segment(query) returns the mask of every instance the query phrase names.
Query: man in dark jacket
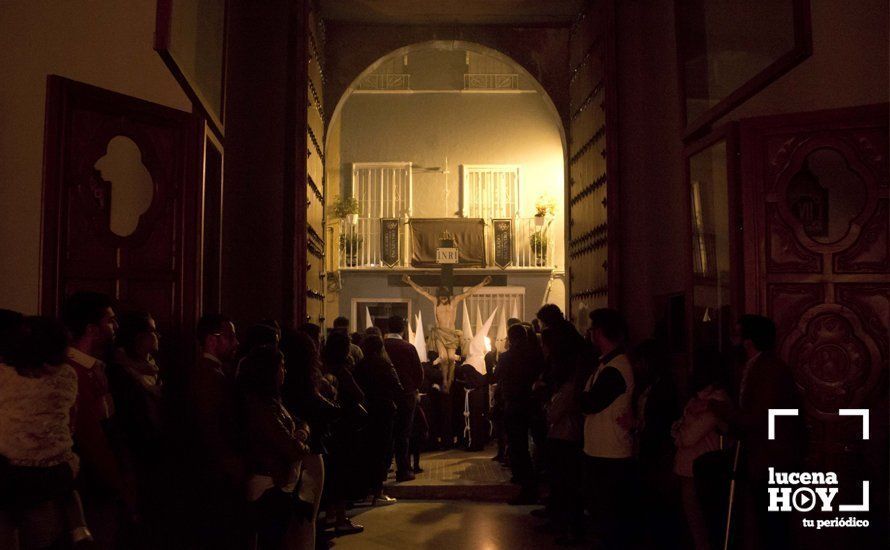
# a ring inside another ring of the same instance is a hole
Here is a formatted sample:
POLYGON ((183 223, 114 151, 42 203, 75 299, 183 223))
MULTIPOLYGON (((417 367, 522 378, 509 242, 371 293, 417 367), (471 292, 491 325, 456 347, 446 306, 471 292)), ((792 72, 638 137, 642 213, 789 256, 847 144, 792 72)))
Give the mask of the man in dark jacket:
POLYGON ((244 531, 241 519, 244 515, 244 463, 240 448, 237 427, 235 388, 235 371, 229 367, 237 352, 238 341, 233 323, 224 315, 207 315, 198 320, 197 337, 202 353, 189 378, 187 396, 191 420, 193 453, 200 517, 196 523, 201 548, 239 548, 243 542, 244 531))
POLYGON ((504 421, 508 442, 513 480, 522 486, 522 493, 511 504, 530 504, 536 501, 536 484, 528 445, 529 427, 532 399, 532 386, 537 368, 534 364, 534 356, 528 348, 528 334, 524 325, 518 324, 508 328, 508 349, 499 356, 497 367, 490 379, 490 383, 497 383, 503 399, 504 421))
POLYGON ((768 410, 773 409, 800 409, 801 402, 791 369, 775 354, 776 328, 772 320, 758 315, 741 315, 738 321, 735 337, 744 350, 747 360, 741 370, 737 406, 731 407, 715 401, 716 413, 726 421, 730 432, 739 437, 741 448, 738 478, 741 484, 736 507, 741 513, 738 532, 742 534, 742 548, 788 548, 790 544, 790 524, 788 514, 768 513, 768 470, 771 466, 777 471, 799 471, 805 444, 805 427, 801 416, 777 418, 775 439, 768 438, 768 410))
POLYGON ((412 429, 415 410, 420 397, 419 390, 423 381, 423 369, 416 349, 414 345, 404 340, 403 335, 405 328, 405 321, 400 316, 392 316, 389 320, 389 332, 385 335, 384 344, 386 352, 389 356, 398 375, 405 393, 397 402, 397 413, 394 432, 394 450, 397 469, 396 476, 397 481, 409 481, 415 478, 409 463, 409 439, 412 429))

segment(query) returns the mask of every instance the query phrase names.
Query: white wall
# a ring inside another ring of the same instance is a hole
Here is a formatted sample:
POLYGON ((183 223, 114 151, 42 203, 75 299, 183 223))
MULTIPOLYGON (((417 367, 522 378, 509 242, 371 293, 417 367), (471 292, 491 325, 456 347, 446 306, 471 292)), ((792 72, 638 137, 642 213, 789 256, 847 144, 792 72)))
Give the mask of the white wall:
POLYGON ((156 0, 93 0, 89 1, 21 0, 3 2, 0 8, 0 158, 0 307, 35 313, 38 307, 43 139, 46 75, 54 74, 183 110, 191 110, 190 103, 153 48, 156 0))
POLYGON ((351 186, 349 164, 355 162, 409 161, 419 166, 444 168, 447 157, 450 174, 414 172, 414 216, 419 217, 452 217, 459 210, 460 184, 459 164, 521 164, 520 217, 533 217, 535 199, 546 191, 558 201, 557 216, 550 228, 554 231, 556 264, 561 268, 564 264, 563 222, 564 164, 560 130, 543 97, 536 93, 506 94, 464 93, 418 93, 414 94, 354 94, 347 99, 342 110, 341 149, 341 172, 345 189, 351 186))

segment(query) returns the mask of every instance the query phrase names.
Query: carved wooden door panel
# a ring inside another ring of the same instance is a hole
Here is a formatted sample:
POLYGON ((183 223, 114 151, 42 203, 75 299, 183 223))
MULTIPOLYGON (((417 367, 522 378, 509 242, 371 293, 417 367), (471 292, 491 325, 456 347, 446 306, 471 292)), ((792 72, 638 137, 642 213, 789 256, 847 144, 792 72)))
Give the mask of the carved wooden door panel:
POLYGON ((41 307, 44 314, 56 315, 64 298, 76 290, 96 290, 114 296, 123 307, 149 310, 166 336, 176 337, 193 324, 197 313, 197 242, 199 191, 195 167, 199 154, 199 122, 194 115, 55 76, 49 76, 48 87, 43 210, 43 251, 41 307))
POLYGON ((890 319, 890 253, 888 181, 888 107, 884 105, 753 119, 741 123, 741 153, 745 250, 745 299, 747 311, 765 313, 777 323, 779 352, 792 367, 804 397, 810 436, 809 460, 819 469, 856 472, 854 479, 869 479, 861 474, 886 476, 887 383, 890 319), (861 418, 838 416, 838 408, 871 408, 871 441, 862 441, 861 418), (872 451, 878 466, 869 459, 872 451))

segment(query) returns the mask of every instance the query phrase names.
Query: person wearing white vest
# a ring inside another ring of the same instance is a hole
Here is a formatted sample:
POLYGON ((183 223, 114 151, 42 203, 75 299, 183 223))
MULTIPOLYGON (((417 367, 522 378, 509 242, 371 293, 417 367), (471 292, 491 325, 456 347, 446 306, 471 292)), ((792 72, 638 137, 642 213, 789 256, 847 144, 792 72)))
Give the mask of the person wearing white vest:
POLYGON ((629 525, 636 486, 632 435, 630 431, 633 412, 631 400, 634 387, 633 371, 623 348, 627 333, 626 322, 616 310, 603 308, 591 311, 588 336, 600 353, 596 368, 587 380, 581 398, 581 409, 584 417, 585 492, 594 527, 593 534, 605 548, 625 548, 632 531, 629 525))

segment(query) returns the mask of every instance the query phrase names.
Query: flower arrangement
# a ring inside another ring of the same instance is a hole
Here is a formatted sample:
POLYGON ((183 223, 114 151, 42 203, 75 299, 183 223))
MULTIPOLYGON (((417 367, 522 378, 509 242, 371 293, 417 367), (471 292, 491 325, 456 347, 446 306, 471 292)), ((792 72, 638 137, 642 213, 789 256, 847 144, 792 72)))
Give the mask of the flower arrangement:
POLYGON ((556 206, 556 202, 555 198, 548 194, 543 194, 537 198, 535 202, 535 208, 536 210, 535 217, 540 217, 551 216, 555 214, 556 206))
POLYGON ((529 244, 535 259, 535 264, 538 266, 543 266, 546 262, 548 243, 545 231, 539 230, 529 234, 529 244))
POLYGON ((363 242, 363 237, 353 232, 354 233, 344 233, 339 236, 339 247, 342 253, 344 253, 346 257, 346 265, 349 267, 355 267, 358 263, 359 252, 363 242))
POLYGON ((348 196, 340 195, 331 206, 331 211, 335 218, 343 219, 351 215, 358 215, 360 212, 360 207, 358 199, 352 196, 348 196))
POLYGON ((529 244, 533 251, 537 253, 546 254, 547 247, 548 245, 547 241, 546 236, 543 231, 535 231, 529 235, 529 244))
POLYGON ((360 248, 363 242, 363 238, 362 235, 345 233, 340 235, 339 240, 339 245, 341 250, 347 251, 353 254, 360 248))

